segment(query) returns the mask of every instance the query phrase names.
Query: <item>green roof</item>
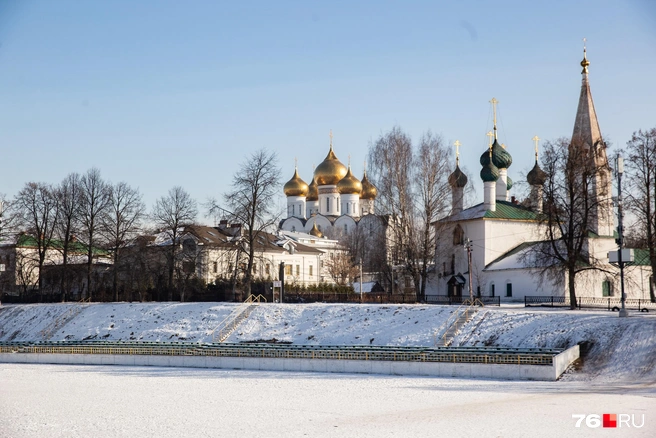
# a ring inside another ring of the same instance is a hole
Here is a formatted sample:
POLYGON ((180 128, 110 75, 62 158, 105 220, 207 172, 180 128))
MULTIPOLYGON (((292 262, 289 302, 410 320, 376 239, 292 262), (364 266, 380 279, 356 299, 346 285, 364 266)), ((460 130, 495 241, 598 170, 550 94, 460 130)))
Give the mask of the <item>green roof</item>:
MULTIPOLYGON (((18 237, 16 244, 17 247, 37 247, 37 240, 34 236, 23 234, 18 237)), ((82 242, 74 241, 75 242, 70 242, 68 247, 70 251, 85 254, 88 252, 88 246, 82 242)), ((48 243, 51 248, 59 250, 63 249, 63 241, 53 239, 48 243)), ((93 255, 104 255, 108 254, 108 251, 97 247, 93 249, 93 255)))
POLYGON ((487 210, 483 217, 491 219, 528 220, 538 220, 539 216, 537 213, 526 208, 506 201, 502 201, 496 200, 496 211, 487 210))

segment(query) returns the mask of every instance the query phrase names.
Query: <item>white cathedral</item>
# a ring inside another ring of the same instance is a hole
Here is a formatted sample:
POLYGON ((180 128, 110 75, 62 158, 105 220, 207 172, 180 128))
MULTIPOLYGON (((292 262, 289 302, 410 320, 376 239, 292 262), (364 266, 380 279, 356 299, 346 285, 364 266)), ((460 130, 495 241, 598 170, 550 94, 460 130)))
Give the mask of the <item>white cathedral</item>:
POLYGON ((383 223, 383 219, 374 213, 374 205, 378 189, 369 181, 365 170, 361 181, 353 175, 350 164, 346 166, 338 160, 334 152, 331 132, 329 151, 323 162, 316 167, 309 185, 299 176, 297 167, 293 176, 284 186, 284 192, 287 199, 287 218, 281 221, 279 228, 286 231, 307 233, 319 237, 326 235, 333 238, 349 233, 359 226, 365 226, 369 228, 378 227, 383 223))
MULTIPOLYGON (((527 266, 527 253, 531 246, 545 241, 544 227, 538 219, 542 210, 543 187, 547 176, 538 163, 536 136, 535 165, 527 175, 527 181, 531 187, 530 197, 520 204, 510 193, 512 182, 507 173, 512 163, 511 154, 497 140, 495 114, 494 141, 479 159, 482 167, 480 174, 484 190, 484 202, 463 210, 463 190, 469 182, 456 160, 456 167, 449 180, 452 190, 452 210, 449 216, 434 223, 440 236, 436 249, 435 274, 430 280, 430 294, 455 296, 468 295, 470 277, 474 296, 500 296, 502 301, 521 301, 526 296, 567 296, 567 273, 563 270, 561 279, 555 282, 538 280, 537 267, 527 266), (471 241, 472 271, 470 276, 467 250, 463 247, 467 240, 471 241)), ((612 200, 612 176, 588 81, 588 61, 584 51, 581 91, 574 126, 571 144, 575 147, 583 147, 594 152, 589 155, 597 167, 604 168, 595 182, 594 188, 598 201, 598 208, 593 217, 587 241, 589 255, 599 260, 607 260, 608 252, 617 250, 614 234, 615 229, 612 200)), ((595 270, 586 271, 577 275, 575 285, 578 297, 620 296, 618 269, 613 265, 605 264, 606 272, 595 270)), ((625 269, 625 283, 627 298, 649 298, 649 288, 653 286, 647 257, 636 255, 636 263, 625 269)))

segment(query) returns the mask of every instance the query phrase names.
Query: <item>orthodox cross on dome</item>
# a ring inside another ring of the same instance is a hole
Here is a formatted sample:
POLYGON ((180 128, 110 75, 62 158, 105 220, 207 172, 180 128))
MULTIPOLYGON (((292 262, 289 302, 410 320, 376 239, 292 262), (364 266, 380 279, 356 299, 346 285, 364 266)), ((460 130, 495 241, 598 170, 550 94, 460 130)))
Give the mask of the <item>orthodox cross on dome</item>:
POLYGON ((332 129, 330 129, 329 138, 330 136, 330 148, 332 151, 333 145, 333 136, 332 129))
POLYGON ((501 146, 503 149, 506 149, 506 147, 504 143, 502 143, 501 146))
POLYGON ((493 119, 494 137, 495 141, 497 138, 497 132, 496 119, 497 121, 496 112, 496 105, 498 104, 498 100, 497 99, 493 97, 490 101, 491 104, 492 102, 493 110, 493 119))
POLYGON ((349 153, 348 158, 348 165, 350 169, 351 163, 351 156, 349 153))
POLYGON ((297 157, 294 158, 295 164, 295 168, 297 171, 297 157))
POLYGON ((582 73, 587 74, 588 72, 588 65, 590 64, 588 60, 587 61, 586 44, 587 40, 584 36, 583 40, 584 56, 584 57, 582 61, 581 60, 581 65, 583 68, 583 69, 582 73))
POLYGON ((456 148, 456 160, 457 166, 459 163, 459 148, 461 145, 462 144, 458 141, 460 140, 456 140, 454 144, 456 148))
POLYGON ((533 142, 534 140, 535 146, 535 154, 536 162, 538 159, 538 143, 540 139, 537 135, 532 138, 533 142))
POLYGON ((489 131, 486 135, 489 139, 489 143, 488 147, 491 148, 492 146, 492 139, 494 136, 495 135, 491 132, 493 131, 489 131))

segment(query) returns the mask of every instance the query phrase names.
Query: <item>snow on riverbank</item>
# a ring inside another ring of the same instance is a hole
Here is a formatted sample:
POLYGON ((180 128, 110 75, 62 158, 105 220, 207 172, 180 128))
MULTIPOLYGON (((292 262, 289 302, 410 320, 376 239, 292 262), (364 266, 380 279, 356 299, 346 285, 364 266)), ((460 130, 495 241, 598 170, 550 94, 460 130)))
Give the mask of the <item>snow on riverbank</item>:
MULTIPOLYGON (((633 313, 631 318, 618 318, 617 313, 602 311, 537 310, 514 307, 482 308, 455 339, 453 345, 564 348, 581 343, 585 354, 582 368, 563 377, 572 380, 656 382, 656 315, 633 313)), ((0 341, 72 340, 122 340, 212 342, 212 331, 239 305, 230 303, 99 303, 95 304, 63 304, 7 305, 0 307, 0 341)), ((326 304, 260 304, 229 338, 227 342, 237 342, 262 340, 317 345, 373 345, 434 346, 435 336, 454 310, 454 306, 326 304)))

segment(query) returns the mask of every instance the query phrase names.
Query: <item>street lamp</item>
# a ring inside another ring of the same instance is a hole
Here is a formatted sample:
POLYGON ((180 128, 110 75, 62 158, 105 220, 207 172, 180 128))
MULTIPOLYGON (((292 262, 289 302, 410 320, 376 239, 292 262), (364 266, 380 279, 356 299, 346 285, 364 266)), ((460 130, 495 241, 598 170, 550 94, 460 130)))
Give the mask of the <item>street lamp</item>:
POLYGON ((468 262, 469 289, 470 299, 473 304, 473 296, 472 273, 472 255, 473 243, 471 239, 467 238, 464 245, 467 252, 468 262))
POLYGON ((621 180, 624 169, 623 166, 623 158, 618 155, 616 169, 617 167, 618 187, 618 244, 619 248, 618 253, 618 263, 620 271, 621 301, 621 309, 619 313, 619 317, 627 317, 628 313, 625 307, 625 299, 626 299, 624 283, 624 262, 622 257, 623 243, 623 216, 622 203, 621 180))

